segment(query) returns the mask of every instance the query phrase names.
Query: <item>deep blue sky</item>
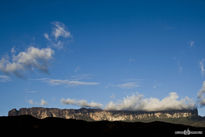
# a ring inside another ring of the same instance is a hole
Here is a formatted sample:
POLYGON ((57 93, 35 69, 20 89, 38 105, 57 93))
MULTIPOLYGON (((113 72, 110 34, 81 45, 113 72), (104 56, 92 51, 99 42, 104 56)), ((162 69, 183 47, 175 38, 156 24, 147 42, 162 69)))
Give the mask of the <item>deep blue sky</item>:
MULTIPOLYGON (((13 1, 6 0, 0 2, 0 58, 12 57, 11 52, 11 48, 15 49, 15 55, 26 50, 32 46, 40 49, 50 47, 56 52, 49 61, 48 69, 49 73, 43 73, 37 69, 27 71, 23 78, 19 78, 13 73, 9 74, 2 71, 0 73, 1 78, 0 87, 0 115, 6 115, 9 109, 14 108, 40 106, 39 103, 42 98, 47 102, 46 107, 54 107, 67 108, 76 106, 66 106, 59 101, 63 98, 84 99, 90 102, 92 101, 99 102, 105 105, 111 100, 118 100, 137 92, 148 98, 153 97, 161 99, 167 96, 171 92, 176 92, 181 99, 187 96, 197 102, 197 93, 201 89, 205 76, 200 64, 205 58, 205 1, 201 0, 181 0, 159 1, 128 1, 118 0, 114 1, 110 0, 104 1, 53 0, 13 1), (55 22, 59 22, 64 25, 66 30, 71 33, 72 37, 59 39, 65 42, 62 49, 52 47, 52 43, 47 41, 43 35, 46 33, 51 35, 55 22), (98 84, 70 86, 65 84, 56 85, 49 83, 44 79, 72 80, 90 82, 95 82, 98 84), (130 85, 122 86, 127 83, 133 83, 130 85)), ((200 114, 205 115, 205 108, 199 108, 200 114)))

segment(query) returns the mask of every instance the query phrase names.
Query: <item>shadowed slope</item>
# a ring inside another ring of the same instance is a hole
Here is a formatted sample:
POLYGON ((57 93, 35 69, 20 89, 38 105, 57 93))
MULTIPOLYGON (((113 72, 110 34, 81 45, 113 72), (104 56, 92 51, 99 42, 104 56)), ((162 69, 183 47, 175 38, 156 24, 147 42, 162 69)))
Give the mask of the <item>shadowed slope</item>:
POLYGON ((14 131, 19 133, 24 134, 29 131, 29 134, 38 134, 44 132, 42 133, 51 134, 56 133, 60 134, 77 135, 93 135, 97 136, 124 135, 124 136, 131 135, 136 135, 140 134, 149 135, 163 135, 165 136, 170 135, 174 135, 175 131, 183 131, 188 129, 192 131, 203 131, 205 134, 205 128, 188 126, 177 124, 172 124, 163 122, 159 122, 159 121, 147 123, 137 122, 121 122, 117 121, 113 122, 105 121, 95 121, 91 122, 80 120, 67 119, 57 118, 52 118, 38 119, 28 115, 26 116, 18 116, 0 117, 0 128, 2 132, 7 131, 9 130, 8 134, 10 134, 14 133, 14 131))

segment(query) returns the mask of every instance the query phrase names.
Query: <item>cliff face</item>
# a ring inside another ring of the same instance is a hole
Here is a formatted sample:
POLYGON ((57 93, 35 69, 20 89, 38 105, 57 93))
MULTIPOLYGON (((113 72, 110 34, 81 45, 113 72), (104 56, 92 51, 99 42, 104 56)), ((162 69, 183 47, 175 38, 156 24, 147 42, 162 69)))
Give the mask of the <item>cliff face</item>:
POLYGON ((84 108, 78 109, 65 109, 49 108, 45 108, 36 107, 32 108, 22 108, 19 110, 13 109, 9 111, 8 116, 30 115, 35 117, 41 119, 48 117, 56 117, 68 119, 88 120, 89 121, 99 121, 103 120, 114 121, 135 121, 140 120, 159 119, 167 119, 174 118, 172 119, 182 118, 197 117, 198 113, 197 109, 191 110, 180 110, 160 111, 153 112, 135 111, 109 111, 97 109, 88 109, 84 108))

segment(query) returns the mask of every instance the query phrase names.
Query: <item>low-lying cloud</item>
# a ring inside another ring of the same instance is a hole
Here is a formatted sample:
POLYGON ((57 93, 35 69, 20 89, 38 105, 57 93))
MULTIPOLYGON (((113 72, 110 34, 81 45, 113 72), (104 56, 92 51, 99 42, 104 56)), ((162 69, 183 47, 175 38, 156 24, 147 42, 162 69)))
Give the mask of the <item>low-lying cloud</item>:
POLYGON ((51 60, 54 53, 54 51, 50 48, 44 48, 40 49, 32 46, 25 51, 20 52, 16 55, 13 54, 11 58, 11 60, 9 57, 5 58, 1 58, 0 63, 0 70, 6 74, 13 74, 19 77, 23 77, 24 76, 24 72, 29 71, 35 70, 35 69, 45 73, 48 73, 48 64, 49 60, 51 60))
POLYGON ((81 107, 85 107, 98 108, 102 108, 102 104, 94 102, 90 102, 89 104, 86 100, 79 100, 71 99, 67 98, 69 99, 61 99, 61 102, 64 104, 71 105, 75 105, 81 107))
POLYGON ((31 105, 38 105, 43 106, 48 105, 47 101, 43 99, 40 99, 42 100, 38 103, 39 102, 35 102, 31 99, 27 101, 29 102, 28 103, 31 105))
POLYGON ((99 103, 93 102, 88 103, 86 100, 78 100, 67 98, 69 99, 61 99, 61 103, 69 105, 75 105, 80 107, 84 107, 99 108, 107 110, 114 110, 133 111, 158 111, 175 110, 192 109, 196 108, 196 106, 195 102, 191 99, 187 97, 180 99, 179 98, 176 92, 170 92, 168 96, 160 100, 161 99, 155 98, 145 98, 143 95, 139 94, 135 94, 124 98, 120 101, 117 103, 116 103, 112 101, 103 107, 103 105, 99 103))
POLYGON ((195 108, 195 103, 190 98, 186 97, 180 100, 179 101, 177 93, 173 92, 169 93, 169 96, 166 97, 161 100, 160 100, 157 98, 144 98, 144 96, 140 94, 133 94, 135 95, 125 97, 125 98, 118 103, 110 102, 105 106, 105 109, 108 110, 121 110, 140 111, 154 111, 173 110, 178 110, 187 109, 191 109, 195 108))

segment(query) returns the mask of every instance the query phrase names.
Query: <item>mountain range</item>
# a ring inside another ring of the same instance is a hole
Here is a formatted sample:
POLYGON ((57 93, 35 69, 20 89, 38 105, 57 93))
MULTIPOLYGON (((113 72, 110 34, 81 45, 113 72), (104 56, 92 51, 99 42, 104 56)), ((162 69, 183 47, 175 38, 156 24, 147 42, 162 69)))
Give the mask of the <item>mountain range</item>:
POLYGON ((195 126, 205 127, 205 119, 202 117, 198 115, 198 111, 197 108, 193 109, 174 110, 154 111, 149 111, 151 112, 145 111, 116 111, 97 109, 84 108, 78 109, 68 109, 48 108, 38 107, 35 107, 31 108, 20 108, 19 110, 15 109, 13 109, 8 112, 8 116, 18 116, 29 115, 39 119, 51 118, 52 117, 56 118, 71 119, 89 121, 115 121, 136 122, 150 122, 159 121, 171 123, 182 124, 188 125, 195 126))

